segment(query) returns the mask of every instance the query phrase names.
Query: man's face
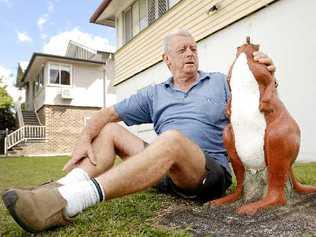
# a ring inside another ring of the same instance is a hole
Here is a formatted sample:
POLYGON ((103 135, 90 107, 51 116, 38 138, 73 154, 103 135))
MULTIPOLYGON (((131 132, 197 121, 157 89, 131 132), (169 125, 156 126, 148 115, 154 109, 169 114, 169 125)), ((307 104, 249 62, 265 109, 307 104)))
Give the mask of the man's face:
POLYGON ((169 46, 169 50, 163 56, 164 61, 168 66, 171 72, 174 77, 185 76, 191 76, 197 73, 198 68, 199 64, 197 52, 197 46, 195 41, 191 37, 181 36, 174 36, 171 40, 169 46))

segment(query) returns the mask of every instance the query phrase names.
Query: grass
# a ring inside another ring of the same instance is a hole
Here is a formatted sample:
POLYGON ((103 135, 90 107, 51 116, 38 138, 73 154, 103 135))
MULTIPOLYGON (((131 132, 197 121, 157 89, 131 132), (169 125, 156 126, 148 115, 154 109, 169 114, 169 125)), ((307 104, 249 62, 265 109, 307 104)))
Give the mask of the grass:
MULTIPOLYGON (((155 227, 154 218, 160 210, 172 204, 173 198, 162 194, 159 194, 152 190, 122 198, 109 201, 95 207, 89 209, 75 218, 73 225, 46 232, 36 236, 134 236, 188 236, 189 234, 179 230, 169 230, 155 227)), ((51 179, 57 179, 65 174, 61 170, 64 164, 70 157, 34 157, 32 158, 16 158, 0 159, 0 194, 8 187, 30 187, 47 181, 51 179)), ((1 200, 0 205, 0 236, 31 236, 20 228, 9 215, 1 200)))
MULTIPOLYGON (((148 191, 109 201, 87 210, 75 218, 73 225, 46 232, 36 236, 189 236, 190 234, 184 230, 175 230, 158 227, 155 222, 155 218, 161 210, 173 204, 175 200, 172 197, 161 194, 149 189, 148 191)), ((6 188, 13 186, 20 187, 28 187, 33 186, 51 179, 57 179, 65 174, 61 170, 68 157, 44 157, 24 158, 20 157, 16 158, 0 159, 0 190, 1 194, 6 188)), ((1 201, 0 203, 0 236, 31 236, 20 228, 9 215, 1 201)), ((316 184, 316 163, 311 163, 307 164, 299 164, 295 166, 295 174, 302 183, 311 184, 316 184)))

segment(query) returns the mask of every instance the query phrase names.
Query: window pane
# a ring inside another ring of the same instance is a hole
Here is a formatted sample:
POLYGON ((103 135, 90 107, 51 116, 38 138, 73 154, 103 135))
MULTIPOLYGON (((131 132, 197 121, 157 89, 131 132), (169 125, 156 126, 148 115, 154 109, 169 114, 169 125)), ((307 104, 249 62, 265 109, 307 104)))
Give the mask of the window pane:
POLYGON ((43 87, 44 85, 44 68, 43 66, 40 72, 40 80, 39 81, 40 87, 43 87))
POLYGON ((156 7, 155 0, 149 0, 147 1, 148 5, 148 23, 151 24, 155 21, 156 17, 156 7))
POLYGON ((124 15, 124 21, 125 37, 125 42, 129 41, 132 37, 132 13, 131 9, 130 9, 126 11, 124 15))
POLYGON ((136 1, 132 6, 132 33, 134 37, 139 31, 139 2, 136 1))
POLYGON ((32 84, 32 95, 34 98, 35 94, 35 81, 33 81, 32 84))
POLYGON ((39 78, 40 74, 38 74, 36 79, 35 82, 35 91, 36 93, 39 89, 39 78))
POLYGON ((61 84, 64 85, 70 85, 70 73, 69 71, 61 70, 61 84))
POLYGON ((57 69, 50 69, 50 83, 53 84, 58 84, 60 83, 59 76, 59 70, 57 69))
POLYGON ((161 17, 166 12, 168 8, 167 3, 168 0, 158 0, 158 17, 161 17))
POLYGON ((140 30, 142 30, 147 27, 148 23, 147 10, 147 3, 146 5, 147 1, 145 0, 140 0, 139 3, 139 18, 140 16, 139 22, 140 30))

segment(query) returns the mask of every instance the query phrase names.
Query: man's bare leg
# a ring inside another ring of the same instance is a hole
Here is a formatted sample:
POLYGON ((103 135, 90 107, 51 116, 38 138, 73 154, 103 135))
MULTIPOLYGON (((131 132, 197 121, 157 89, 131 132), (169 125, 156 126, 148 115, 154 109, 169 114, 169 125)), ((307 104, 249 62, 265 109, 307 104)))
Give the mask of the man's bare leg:
MULTIPOLYGON (((97 177, 97 179, 103 188, 106 195, 106 199, 109 199, 140 191, 152 186, 159 181, 162 177, 168 173, 172 180, 178 187, 185 188, 194 188, 200 183, 205 171, 205 160, 204 155, 199 147, 176 130, 172 130, 162 134, 146 149, 141 152, 142 148, 140 144, 138 148, 133 151, 136 154, 120 164, 97 177)), ((102 143, 95 144, 95 149, 99 149, 102 143)))
MULTIPOLYGON (((199 185, 205 172, 205 160, 204 155, 200 148, 179 132, 173 129, 162 134, 145 150, 143 141, 139 139, 138 148, 132 147, 129 154, 137 153, 118 165, 104 172, 105 168, 110 168, 103 165, 101 160, 108 161, 107 164, 113 165, 113 160, 109 161, 105 157, 111 157, 101 153, 97 153, 97 164, 100 163, 99 167, 94 167, 90 164, 86 163, 84 167, 92 176, 102 171, 103 173, 95 179, 61 187, 58 190, 67 202, 65 211, 67 215, 72 216, 104 199, 110 199, 141 191, 152 186, 160 180, 164 175, 168 174, 177 186, 183 188, 194 188, 199 185)), ((104 147, 107 132, 104 136, 100 134, 93 143, 93 149, 100 152, 104 147)), ((127 151, 125 146, 125 155, 127 151)))
POLYGON ((81 161, 77 167, 82 169, 87 172, 90 177, 95 177, 103 173, 113 167, 115 159, 117 155, 124 160, 131 156, 135 155, 144 150, 144 141, 130 132, 125 128, 117 123, 108 123, 101 131, 99 135, 94 139, 92 146, 94 155, 97 161, 96 167, 86 158, 81 161))

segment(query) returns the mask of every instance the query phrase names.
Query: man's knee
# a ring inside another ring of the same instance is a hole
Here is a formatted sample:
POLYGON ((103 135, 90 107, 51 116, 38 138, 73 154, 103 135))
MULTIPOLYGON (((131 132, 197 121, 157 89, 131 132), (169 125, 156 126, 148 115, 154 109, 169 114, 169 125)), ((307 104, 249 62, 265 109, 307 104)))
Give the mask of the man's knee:
POLYGON ((158 139, 163 143, 163 147, 169 151, 170 152, 174 153, 179 154, 184 151, 185 142, 186 138, 185 137, 180 131, 176 130, 170 130, 161 134, 158 139))
POLYGON ((99 134, 99 136, 113 137, 113 136, 118 134, 120 131, 122 127, 118 123, 110 122, 111 123, 107 123, 101 130, 99 134))

